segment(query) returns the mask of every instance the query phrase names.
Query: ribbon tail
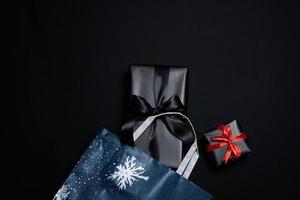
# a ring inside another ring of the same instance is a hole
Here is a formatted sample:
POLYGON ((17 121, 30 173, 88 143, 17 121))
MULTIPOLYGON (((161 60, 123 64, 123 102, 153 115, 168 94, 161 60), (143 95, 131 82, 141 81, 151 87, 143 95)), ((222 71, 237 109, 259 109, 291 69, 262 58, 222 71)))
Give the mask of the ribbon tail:
POLYGON ((183 119, 183 118, 177 116, 173 116, 169 115, 171 116, 164 116, 160 118, 165 125, 168 131, 177 138, 181 140, 182 141, 184 145, 190 146, 194 141, 194 135, 190 128, 188 124, 187 125, 183 119))
POLYGON ((235 157, 235 158, 239 158, 240 157, 242 153, 241 150, 236 144, 232 143, 231 145, 232 149, 231 147, 233 153, 235 157))
POLYGON ((138 116, 136 117, 131 119, 125 123, 123 125, 121 128, 121 140, 128 144, 129 144, 133 145, 134 143, 133 139, 133 135, 135 124, 139 121, 144 121, 143 118, 145 117, 138 116))
POLYGON ((231 157, 232 151, 230 148, 231 147, 228 147, 223 159, 225 163, 226 164, 231 157))
POLYGON ((149 142, 149 149, 151 153, 152 157, 159 160, 160 151, 158 143, 159 143, 158 141, 157 134, 155 134, 156 125, 157 121, 155 119, 152 124, 150 126, 148 138, 149 142))

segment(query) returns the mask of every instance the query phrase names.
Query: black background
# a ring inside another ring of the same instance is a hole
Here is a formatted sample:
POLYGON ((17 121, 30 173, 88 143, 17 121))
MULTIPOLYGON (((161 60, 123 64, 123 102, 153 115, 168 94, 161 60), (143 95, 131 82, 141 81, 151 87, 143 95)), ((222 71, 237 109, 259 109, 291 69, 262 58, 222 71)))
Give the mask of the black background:
POLYGON ((299 103, 300 99, 299 90, 300 82, 299 41, 300 27, 298 18, 299 7, 294 3, 265 2, 261 1, 226 3, 217 3, 213 1, 193 1, 147 2, 135 1, 105 2, 84 0, 86 1, 18 1, 12 3, 12 10, 4 18, 7 28, 2 30, 9 34, 3 39, 9 42, 9 64, 1 66, 9 69, 9 73, 2 73, 2 78, 10 77, 8 81, 3 81, 2 114, 6 117, 1 129, 5 131, 2 137, 2 164, 5 168, 1 179, 11 200, 20 195, 23 199, 51 199, 70 172, 99 129, 103 126, 117 133, 124 119, 128 95, 127 74, 129 65, 133 63, 189 66, 189 97, 188 112, 199 133, 211 128, 220 123, 235 119, 239 121, 249 137, 253 152, 247 158, 224 169, 214 170, 202 154, 192 175, 191 180, 212 194, 218 199, 286 199, 298 194, 299 185, 299 103))

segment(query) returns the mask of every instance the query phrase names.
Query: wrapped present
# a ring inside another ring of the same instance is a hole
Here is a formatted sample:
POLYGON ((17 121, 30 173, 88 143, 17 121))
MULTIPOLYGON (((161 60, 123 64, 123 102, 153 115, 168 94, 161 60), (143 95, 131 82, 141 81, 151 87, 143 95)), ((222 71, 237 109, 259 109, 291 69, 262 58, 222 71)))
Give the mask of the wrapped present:
MULTIPOLYGON (((160 163, 139 150, 126 145, 122 145, 116 135, 103 128, 87 149, 73 170, 57 192, 53 200, 118 200, 126 199, 131 200, 144 200, 159 199, 186 200, 191 199, 208 200, 212 198, 210 194, 186 179, 182 173, 176 172, 165 166, 160 163)), ((190 167, 187 165, 182 165, 185 169, 190 167)))
POLYGON ((250 148, 248 143, 246 134, 242 132, 236 120, 235 120, 226 125, 222 124, 217 127, 218 128, 203 134, 206 144, 207 144, 206 149, 209 153, 217 166, 222 166, 220 165, 227 164, 231 160, 236 160, 247 153, 251 152, 250 148))
MULTIPOLYGON (((131 68, 131 87, 129 113, 128 121, 121 127, 122 139, 126 139, 128 143, 133 143, 132 134, 143 121, 147 119, 147 117, 171 111, 185 113, 187 76, 187 67, 151 66, 143 66, 133 65, 131 68)), ((188 145, 189 147, 194 139, 192 133, 185 122, 178 116, 167 115, 156 119, 152 124, 138 140, 134 141, 135 145, 146 153, 154 158, 159 160, 164 164, 172 168, 177 168, 182 160, 182 155, 186 153, 188 145)))

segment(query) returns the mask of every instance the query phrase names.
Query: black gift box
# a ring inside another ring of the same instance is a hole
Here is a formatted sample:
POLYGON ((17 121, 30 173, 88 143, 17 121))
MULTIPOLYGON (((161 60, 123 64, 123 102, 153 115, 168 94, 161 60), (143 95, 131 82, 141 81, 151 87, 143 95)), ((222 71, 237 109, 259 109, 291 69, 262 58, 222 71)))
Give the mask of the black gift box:
MULTIPOLYGON (((219 129, 218 128, 211 131, 207 132, 203 134, 205 140, 206 150, 210 154, 212 159, 216 165, 218 167, 226 163, 224 160, 224 156, 227 150, 228 146, 228 145, 223 146, 219 148, 217 148, 211 151, 208 150, 208 146, 213 144, 217 144, 221 142, 219 141, 212 141, 212 138, 218 136, 222 136, 219 129)), ((241 151, 241 157, 250 152, 251 152, 247 138, 243 139, 244 140, 233 142, 241 151)), ((230 126, 232 135, 234 137, 241 133, 242 134, 246 137, 245 133, 243 133, 237 121, 235 120, 227 124, 228 125, 230 126)), ((233 159, 229 159, 229 161, 232 160, 236 160, 236 159, 233 155, 233 159)))
MULTIPOLYGON (((129 120, 122 127, 123 138, 126 137, 132 139, 132 134, 145 119, 149 116, 170 111, 185 113, 186 96, 187 74, 187 67, 149 66, 133 65, 130 69, 131 73, 130 112, 129 120)), ((164 164, 173 168, 178 168, 186 149, 193 143, 193 134, 188 124, 181 117, 168 115, 170 116, 163 116, 156 119, 140 138, 135 141, 135 145, 146 153, 154 158, 159 160, 164 164)))

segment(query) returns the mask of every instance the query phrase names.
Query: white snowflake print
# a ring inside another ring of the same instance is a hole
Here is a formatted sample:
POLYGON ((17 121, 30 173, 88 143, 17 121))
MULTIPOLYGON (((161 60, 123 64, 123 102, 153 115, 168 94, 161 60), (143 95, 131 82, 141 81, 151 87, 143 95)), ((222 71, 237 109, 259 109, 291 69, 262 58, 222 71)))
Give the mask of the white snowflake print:
POLYGON ((69 189, 69 185, 63 185, 59 190, 55 196, 54 196, 53 200, 66 200, 70 193, 69 189))
POLYGON ((118 169, 108 177, 108 179, 115 180, 119 189, 121 190, 125 190, 128 184, 129 184, 130 187, 132 185, 134 181, 138 181, 138 179, 142 179, 146 181, 148 181, 149 177, 145 176, 142 176, 142 175, 145 171, 143 167, 141 166, 136 166, 136 164, 134 161, 137 159, 133 156, 128 156, 125 161, 124 164, 121 164, 116 167, 118 169))

